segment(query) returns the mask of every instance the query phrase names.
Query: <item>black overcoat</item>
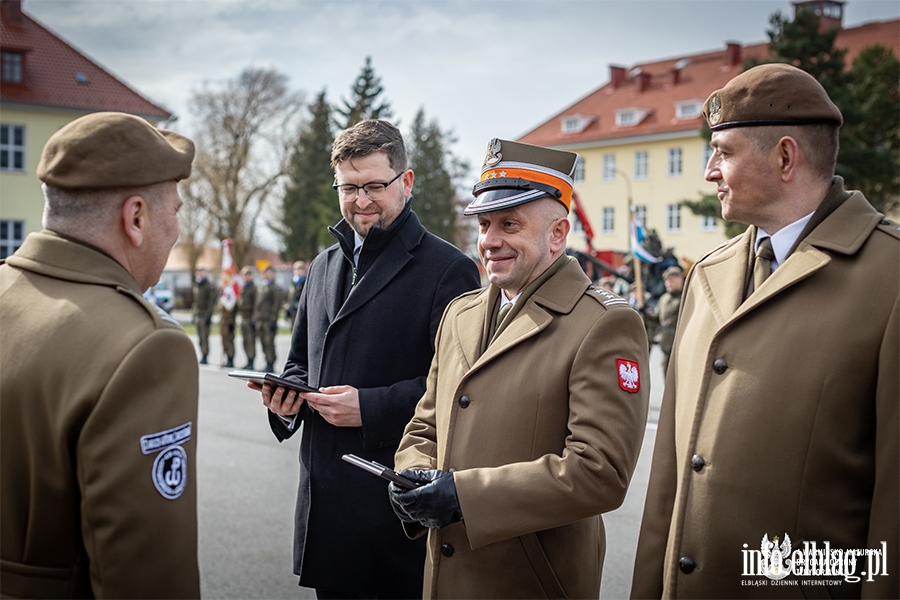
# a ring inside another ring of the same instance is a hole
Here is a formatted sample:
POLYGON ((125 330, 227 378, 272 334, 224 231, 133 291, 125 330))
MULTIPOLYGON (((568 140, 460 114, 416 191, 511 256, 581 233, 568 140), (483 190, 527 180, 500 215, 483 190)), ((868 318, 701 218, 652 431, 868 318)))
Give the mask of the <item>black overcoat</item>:
MULTIPOLYGON (((426 231, 408 205, 388 229, 371 228, 362 247, 353 285, 353 232, 344 220, 331 230, 339 241, 312 260, 300 301, 284 376, 317 386, 350 385, 359 389, 362 428, 335 428, 304 403, 294 431, 304 426, 300 448, 300 476, 295 520, 294 567, 302 586, 328 590, 410 597, 421 595, 425 550, 423 540, 409 541, 389 504, 386 482, 341 460, 342 455, 350 452, 390 467, 405 427, 422 395, 434 350, 434 338, 445 307, 455 297, 480 285, 476 264, 455 247, 426 231)), ((269 414, 273 432, 280 441, 293 433, 274 413, 269 414)))

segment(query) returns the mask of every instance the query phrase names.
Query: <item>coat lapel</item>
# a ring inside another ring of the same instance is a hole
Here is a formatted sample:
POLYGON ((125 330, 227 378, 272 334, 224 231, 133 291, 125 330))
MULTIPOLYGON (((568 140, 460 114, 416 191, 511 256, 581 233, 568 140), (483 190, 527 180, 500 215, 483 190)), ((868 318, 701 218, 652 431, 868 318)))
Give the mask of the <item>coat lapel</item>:
POLYGON ((710 308, 719 326, 724 325, 735 313, 742 303, 751 243, 754 235, 750 228, 732 244, 724 249, 719 255, 711 257, 706 261, 699 262, 695 268, 697 281, 709 301, 710 308))
POLYGON ((327 257, 325 279, 325 307, 329 322, 333 323, 337 317, 343 303, 344 268, 349 268, 347 260, 338 245, 327 257))
POLYGON ((462 308, 453 322, 457 353, 460 360, 465 370, 469 370, 479 358, 480 349, 483 332, 484 323, 487 316, 488 307, 492 304, 490 300, 490 286, 471 299, 468 305, 462 308))

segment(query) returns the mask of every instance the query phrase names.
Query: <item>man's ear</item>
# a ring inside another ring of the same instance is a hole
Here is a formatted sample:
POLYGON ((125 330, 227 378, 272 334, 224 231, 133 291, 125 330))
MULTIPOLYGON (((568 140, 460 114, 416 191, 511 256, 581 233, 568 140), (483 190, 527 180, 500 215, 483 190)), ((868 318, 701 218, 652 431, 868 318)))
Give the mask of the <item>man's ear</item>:
POLYGON ((552 252, 556 252, 565 247, 567 238, 571 225, 567 217, 557 219, 551 226, 550 233, 550 247, 552 252))
POLYGON ((786 182, 791 181, 795 175, 797 170, 800 151, 799 145, 793 137, 787 136, 783 136, 779 141, 776 147, 778 167, 782 180, 786 182))
POLYGON ((132 195, 125 200, 122 207, 120 216, 122 220, 123 228, 126 236, 134 247, 138 248, 142 245, 148 224, 148 215, 149 207, 146 201, 140 195, 132 195))

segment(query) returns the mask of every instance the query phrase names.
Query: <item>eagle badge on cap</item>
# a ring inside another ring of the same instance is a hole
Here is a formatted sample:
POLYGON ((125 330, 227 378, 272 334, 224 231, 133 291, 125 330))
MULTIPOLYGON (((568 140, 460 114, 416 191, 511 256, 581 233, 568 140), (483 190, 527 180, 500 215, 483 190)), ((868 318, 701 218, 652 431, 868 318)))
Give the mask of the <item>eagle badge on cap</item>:
POLYGON ((708 121, 711 126, 718 124, 722 118, 722 104, 720 95, 717 93, 710 98, 708 106, 709 110, 709 116, 708 121))
POLYGON ((494 166, 502 160, 501 143, 498 138, 494 138, 488 143, 487 152, 484 165, 487 166, 494 166))

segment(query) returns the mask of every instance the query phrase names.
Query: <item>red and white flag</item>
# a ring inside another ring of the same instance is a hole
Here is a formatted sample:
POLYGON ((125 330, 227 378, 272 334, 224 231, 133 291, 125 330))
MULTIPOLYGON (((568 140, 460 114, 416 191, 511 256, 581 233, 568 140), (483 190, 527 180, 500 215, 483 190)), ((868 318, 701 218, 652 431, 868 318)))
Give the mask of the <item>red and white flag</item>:
POLYGON ((223 240, 221 281, 222 285, 221 300, 221 304, 226 310, 230 311, 235 307, 240 291, 240 285, 238 279, 238 272, 233 260, 231 251, 232 239, 223 240))

